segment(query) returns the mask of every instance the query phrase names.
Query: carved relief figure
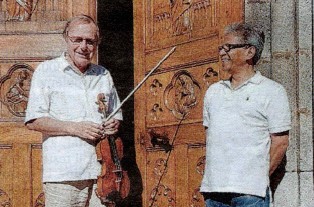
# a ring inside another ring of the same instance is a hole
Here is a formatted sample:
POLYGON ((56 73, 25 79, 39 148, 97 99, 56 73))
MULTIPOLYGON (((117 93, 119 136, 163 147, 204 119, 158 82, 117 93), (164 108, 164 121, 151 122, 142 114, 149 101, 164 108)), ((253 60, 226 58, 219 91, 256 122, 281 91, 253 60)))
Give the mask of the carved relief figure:
POLYGON ((152 36, 149 38, 155 38, 160 39, 169 38, 182 35, 187 34, 192 32, 192 30, 198 31, 203 29, 207 27, 215 25, 215 20, 213 16, 215 14, 214 10, 214 6, 212 5, 210 0, 172 0, 168 1, 164 0, 156 0, 152 2, 150 8, 153 12, 152 20, 149 31, 152 31, 152 36))
POLYGON ((199 99, 200 87, 197 81, 186 71, 179 71, 173 78, 172 82, 167 87, 165 91, 165 103, 168 109, 171 110, 174 115, 178 118, 182 118, 183 115, 186 114, 198 103, 199 99))
POLYGON ((21 71, 20 71, 16 79, 15 83, 9 90, 6 94, 5 98, 7 103, 9 103, 9 105, 10 109, 18 115, 20 116, 24 116, 27 104, 29 91, 30 87, 30 75, 27 70, 23 70, 21 71))
POLYGON ((26 21, 30 20, 32 14, 39 0, 6 0, 7 6, 8 17, 7 19, 9 20, 26 21))
POLYGON ((174 35, 179 35, 190 31, 191 29, 191 23, 190 10, 192 3, 193 0, 171 0, 172 21, 173 23, 173 31, 174 35))
POLYGON ((31 77, 33 72, 33 68, 26 64, 14 64, 9 70, 7 75, 3 76, 0 80, 0 100, 7 108, 12 115, 19 117, 24 117, 27 104, 28 100, 28 96, 30 87, 31 77))

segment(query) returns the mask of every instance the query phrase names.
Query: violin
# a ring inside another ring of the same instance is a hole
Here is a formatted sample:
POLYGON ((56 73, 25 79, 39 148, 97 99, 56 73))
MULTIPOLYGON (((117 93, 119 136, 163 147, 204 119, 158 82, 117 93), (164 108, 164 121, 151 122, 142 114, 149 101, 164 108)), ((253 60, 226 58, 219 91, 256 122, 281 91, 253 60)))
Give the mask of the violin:
MULTIPOLYGON (((127 171, 122 168, 121 164, 121 160, 123 157, 123 144, 121 138, 115 135, 105 135, 101 140, 96 146, 97 159, 102 165, 101 169, 101 173, 97 179, 97 186, 96 193, 100 200, 104 204, 108 207, 115 206, 125 198, 128 196, 130 189, 130 182, 127 171)), ((97 97, 97 103, 99 106, 98 111, 103 114, 103 118, 107 117, 107 108, 105 97, 103 93, 99 93, 97 97)))

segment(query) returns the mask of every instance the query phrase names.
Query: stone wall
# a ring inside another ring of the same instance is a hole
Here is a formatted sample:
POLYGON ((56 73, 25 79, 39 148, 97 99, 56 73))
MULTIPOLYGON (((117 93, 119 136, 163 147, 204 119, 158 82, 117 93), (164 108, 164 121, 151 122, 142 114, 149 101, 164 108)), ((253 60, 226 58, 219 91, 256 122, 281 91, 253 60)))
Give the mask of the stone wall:
POLYGON ((251 23, 258 25, 263 29, 266 35, 266 42, 264 52, 258 68, 263 74, 284 85, 287 90, 290 101, 292 113, 293 128, 290 132, 290 146, 288 150, 286 162, 283 162, 281 167, 272 179, 272 184, 274 192, 274 207, 309 207, 314 206, 313 173, 313 106, 313 20, 313 1, 309 0, 245 0, 245 21, 251 23))

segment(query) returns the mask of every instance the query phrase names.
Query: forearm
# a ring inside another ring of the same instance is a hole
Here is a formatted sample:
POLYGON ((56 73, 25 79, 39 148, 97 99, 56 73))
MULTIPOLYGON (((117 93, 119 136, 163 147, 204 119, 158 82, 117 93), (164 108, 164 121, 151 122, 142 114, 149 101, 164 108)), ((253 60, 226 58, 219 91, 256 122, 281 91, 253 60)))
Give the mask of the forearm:
POLYGON ((34 119, 36 120, 26 123, 26 125, 28 129, 37 131, 42 133, 46 135, 53 136, 61 136, 74 135, 71 129, 72 129, 72 127, 73 123, 71 122, 62 121, 47 117, 41 117, 43 118, 34 119))
POLYGON ((39 131, 45 135, 52 136, 72 136, 79 137, 83 139, 93 140, 94 141, 100 139, 104 133, 104 129, 101 124, 94 123, 89 121, 76 122, 66 121, 62 121, 46 117, 42 117, 34 120, 30 122, 26 123, 27 128, 33 130, 39 131))
POLYGON ((284 156, 289 145, 289 137, 288 132, 283 132, 285 133, 276 134, 272 134, 271 137, 270 157, 270 162, 269 175, 270 175, 274 172, 281 162, 284 156))

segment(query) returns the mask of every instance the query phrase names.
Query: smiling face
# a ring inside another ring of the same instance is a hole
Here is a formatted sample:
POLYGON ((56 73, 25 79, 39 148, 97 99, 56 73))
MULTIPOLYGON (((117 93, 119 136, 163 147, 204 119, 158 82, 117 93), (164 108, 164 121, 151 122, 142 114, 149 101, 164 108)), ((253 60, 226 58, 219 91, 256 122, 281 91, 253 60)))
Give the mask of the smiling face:
POLYGON ((97 28, 95 24, 91 23, 77 22, 73 22, 69 27, 66 38, 67 47, 67 51, 71 62, 83 73, 86 71, 92 59, 95 54, 97 46, 97 28))
MULTIPOLYGON (((247 48, 244 44, 243 47, 239 47, 233 48, 228 51, 225 50, 227 49, 221 49, 219 50, 219 54, 222 64, 222 69, 227 72, 231 74, 232 74, 238 70, 242 70, 240 69, 245 65, 247 65, 248 55, 247 57, 247 52, 248 46, 247 48)), ((242 44, 242 43, 238 37, 232 34, 228 34, 226 35, 225 35, 223 40, 222 45, 230 44, 231 45, 238 45, 242 44)))

